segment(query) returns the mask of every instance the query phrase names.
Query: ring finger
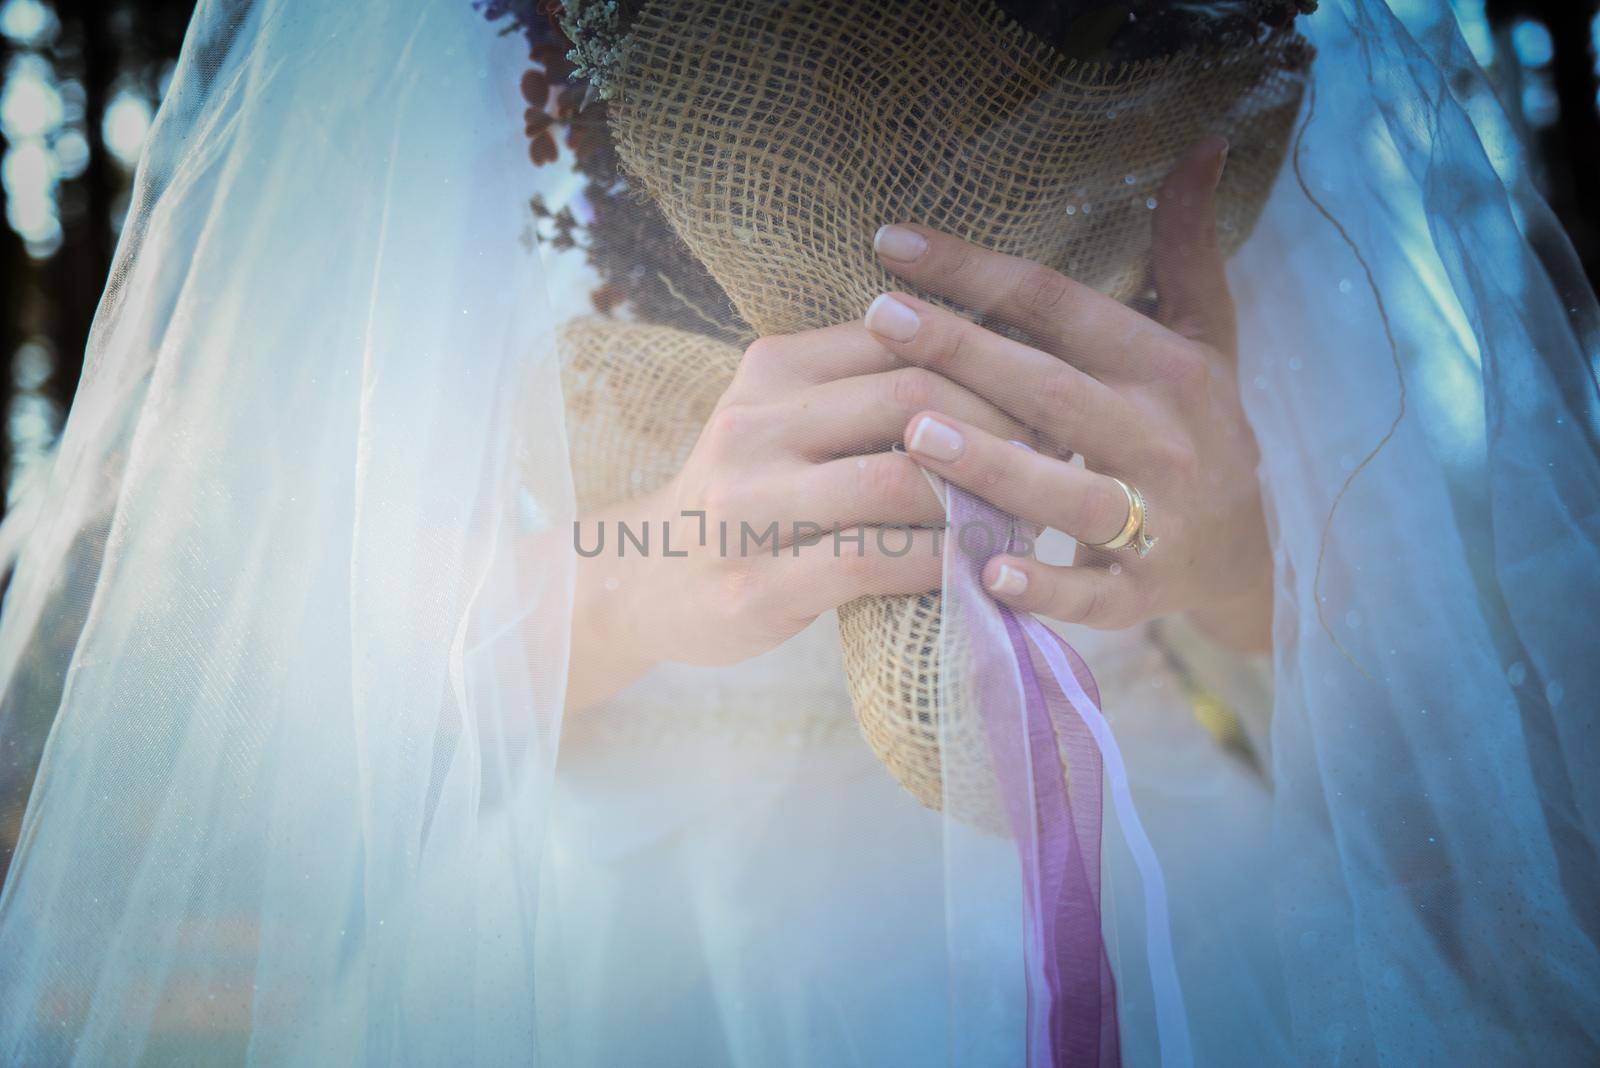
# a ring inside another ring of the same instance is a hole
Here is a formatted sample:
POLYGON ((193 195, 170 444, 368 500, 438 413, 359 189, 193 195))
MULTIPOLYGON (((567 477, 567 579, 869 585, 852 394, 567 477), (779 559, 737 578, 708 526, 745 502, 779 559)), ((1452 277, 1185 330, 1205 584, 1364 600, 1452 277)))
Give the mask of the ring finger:
POLYGON ((924 412, 914 417, 905 428, 905 443, 910 455, 929 470, 1015 516, 1062 531, 1090 546, 1113 540, 1128 522, 1128 497, 1116 479, 1017 446, 978 427, 943 414, 924 412))

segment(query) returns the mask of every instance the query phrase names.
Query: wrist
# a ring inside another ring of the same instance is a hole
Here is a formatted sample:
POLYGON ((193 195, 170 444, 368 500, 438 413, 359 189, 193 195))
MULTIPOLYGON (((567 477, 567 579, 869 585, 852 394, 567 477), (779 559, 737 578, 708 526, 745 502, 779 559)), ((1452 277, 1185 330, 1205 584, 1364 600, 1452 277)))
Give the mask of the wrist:
POLYGON ((567 708, 574 711, 599 702, 627 687, 667 657, 658 640, 664 629, 652 622, 648 614, 666 600, 649 589, 659 573, 648 557, 634 553, 619 554, 616 546, 621 522, 639 529, 644 517, 655 515, 647 497, 582 517, 579 544, 591 549, 603 535, 603 547, 592 555, 576 554, 567 708))

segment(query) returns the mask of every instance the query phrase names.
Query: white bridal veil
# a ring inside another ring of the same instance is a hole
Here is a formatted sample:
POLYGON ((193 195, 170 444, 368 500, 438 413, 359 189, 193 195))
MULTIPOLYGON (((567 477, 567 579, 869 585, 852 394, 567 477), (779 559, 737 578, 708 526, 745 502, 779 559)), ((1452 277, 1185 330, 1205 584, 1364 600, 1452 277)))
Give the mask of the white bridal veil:
MULTIPOLYGON (((560 756, 575 509, 554 330, 582 289, 536 241, 520 81, 528 52, 466 0, 201 0, 147 149, 74 406, 47 481, 4 532, 15 559, 0 624, 0 738, 7 760, 39 767, 0 903, 0 1058, 9 1063, 83 1062, 1020 1063, 1030 1050, 1016 850, 904 796, 853 736, 824 745, 800 732, 759 760, 709 734, 689 749, 638 746, 629 765, 560 756), (41 754, 28 748, 31 725, 54 719, 41 754)), ((1207 1063, 1585 1063, 1600 1049, 1600 739, 1593 611, 1600 598, 1600 469, 1595 303, 1447 9, 1397 15, 1377 0, 1327 0, 1299 23, 1318 51, 1295 142, 1255 232, 1230 267, 1241 320, 1240 386, 1260 447, 1276 569, 1272 710, 1248 813, 1230 807, 1237 766, 1172 725, 1141 732, 1106 706, 1168 895, 1155 923, 1114 797, 1105 803, 1105 939, 1128 1063, 1196 1061, 1207 1063), (1169 929, 1178 1002, 1163 998, 1162 959, 1145 940, 1169 929)), ((769 704, 805 704, 834 678, 769 675, 769 704)), ((686 717, 720 683, 699 677, 661 700, 686 717)))
POLYGON ((569 510, 560 416, 537 254, 523 242, 526 160, 515 91, 521 53, 464 4, 222 3, 201 2, 137 180, 132 209, 43 505, 19 556, 2 623, 7 729, 35 701, 60 701, 0 918, 1 1058, 13 1063, 155 1059, 445 1060, 532 1039, 534 901, 563 685, 568 568, 561 553, 518 552, 534 526, 564 527, 569 510), (513 476, 519 427, 541 452, 529 510, 519 506, 513 476), (160 1042, 198 1034, 209 1044, 164 1050, 160 1042))

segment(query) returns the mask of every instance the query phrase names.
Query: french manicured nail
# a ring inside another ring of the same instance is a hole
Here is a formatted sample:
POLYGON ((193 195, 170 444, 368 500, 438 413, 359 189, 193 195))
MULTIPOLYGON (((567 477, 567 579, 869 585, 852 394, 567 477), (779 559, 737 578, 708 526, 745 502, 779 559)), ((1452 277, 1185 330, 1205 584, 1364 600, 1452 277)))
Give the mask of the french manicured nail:
POLYGON ((1027 575, 1020 569, 1007 564, 1001 564, 989 586, 991 592, 1007 596, 1018 596, 1025 592, 1028 584, 1027 575))
POLYGON ((908 342, 914 339, 920 326, 920 319, 914 310, 885 293, 875 299, 866 313, 865 324, 868 329, 893 341, 908 342))
POLYGON ((907 444, 910 451, 941 462, 951 462, 959 458, 964 448, 964 439, 957 430, 931 417, 924 416, 917 422, 907 444))
POLYGON ((916 232, 899 226, 885 225, 877 231, 874 240, 874 248, 881 257, 900 262, 914 262, 928 249, 927 241, 916 232))

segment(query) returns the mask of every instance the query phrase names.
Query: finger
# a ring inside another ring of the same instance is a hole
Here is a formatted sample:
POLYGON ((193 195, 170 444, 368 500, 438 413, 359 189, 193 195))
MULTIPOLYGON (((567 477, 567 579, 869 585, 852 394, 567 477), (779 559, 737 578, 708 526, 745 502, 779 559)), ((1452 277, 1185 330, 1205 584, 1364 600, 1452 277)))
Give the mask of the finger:
POLYGON ((1137 461, 1134 454, 1143 438, 1141 416, 1117 391, 1054 356, 995 333, 937 306, 899 292, 880 296, 869 309, 864 322, 885 347, 910 364, 927 368, 976 392, 1037 431, 1059 448, 1084 453, 1098 464, 1123 469, 1137 461))
POLYGON ((1013 515, 1061 531, 1090 544, 1106 543, 1120 533, 1128 520, 1129 504, 1127 495, 1113 478, 1026 449, 941 413, 921 413, 905 427, 906 446, 913 458, 935 473, 1013 515))
POLYGON ((903 527, 866 527, 830 531, 812 541, 789 548, 771 563, 780 572, 779 590, 811 616, 867 595, 911 595, 933 591, 941 586, 943 531, 903 527))
POLYGON ((1160 194, 1153 226, 1153 268, 1158 296, 1158 319, 1177 334, 1207 343, 1224 352, 1234 352, 1236 330, 1234 309, 1226 278, 1224 258, 1217 236, 1216 189, 1226 161, 1228 142, 1217 136, 1204 138, 1188 151, 1165 183, 1160 194))
POLYGON ((904 365, 857 321, 790 335, 773 335, 759 339, 746 348, 741 369, 769 382, 814 384, 841 378, 887 372, 904 365))
POLYGON ((897 370, 836 380, 807 388, 789 405, 788 423, 791 443, 807 457, 819 460, 869 453, 899 443, 906 421, 919 411, 930 409, 945 412, 1008 439, 1032 442, 1035 434, 1027 427, 989 401, 949 379, 920 367, 904 366, 897 370))
POLYGON ((883 452, 813 464, 786 459, 708 484, 690 487, 689 499, 699 501, 706 514, 725 520, 736 537, 755 544, 758 552, 789 544, 810 533, 848 526, 940 522, 944 509, 924 470, 904 452, 883 452))
POLYGON ((874 244, 885 267, 923 289, 945 297, 980 316, 994 318, 1019 328, 1048 352, 1098 377, 1143 377, 1148 354, 1169 341, 1167 330, 1141 314, 1055 271, 1023 259, 996 253, 920 225, 898 224, 880 229, 874 244))
POLYGON ((901 452, 884 452, 868 455, 847 457, 805 467, 793 485, 787 511, 795 520, 822 529, 842 526, 933 523, 942 519, 945 511, 930 481, 915 461, 901 452))
POLYGON ((1138 622, 1144 617, 1142 591, 1134 575, 1092 567, 1047 565, 1033 558, 1007 555, 992 558, 981 572, 985 587, 998 601, 1017 609, 1038 613, 1063 622, 1084 625, 1099 629, 1122 629, 1138 622))

